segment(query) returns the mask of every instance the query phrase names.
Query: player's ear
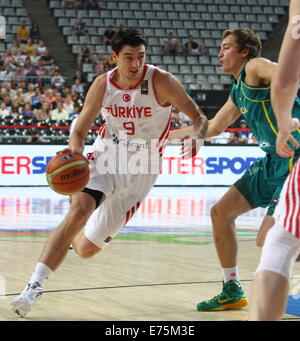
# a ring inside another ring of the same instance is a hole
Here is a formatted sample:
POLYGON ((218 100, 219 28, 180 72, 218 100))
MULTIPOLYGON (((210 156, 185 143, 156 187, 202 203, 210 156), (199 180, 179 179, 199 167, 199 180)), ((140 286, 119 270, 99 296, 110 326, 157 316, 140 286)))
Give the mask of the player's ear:
POLYGON ((112 59, 113 57, 114 62, 117 62, 117 55, 113 50, 111 53, 112 59))
POLYGON ((247 58, 250 52, 249 48, 245 48, 242 50, 242 54, 244 58, 247 58))

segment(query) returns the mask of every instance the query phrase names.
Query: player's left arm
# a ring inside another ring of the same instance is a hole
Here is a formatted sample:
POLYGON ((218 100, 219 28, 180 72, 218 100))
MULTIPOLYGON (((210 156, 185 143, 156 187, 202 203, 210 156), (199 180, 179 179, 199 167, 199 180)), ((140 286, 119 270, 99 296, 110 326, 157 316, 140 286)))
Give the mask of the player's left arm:
MULTIPOLYGON (((193 127, 188 127, 184 129, 179 129, 182 131, 179 133, 185 135, 185 137, 189 136, 194 138, 203 139, 207 130, 208 125, 208 121, 204 113, 198 106, 195 102, 186 92, 183 86, 176 77, 169 73, 161 71, 158 71, 155 77, 155 83, 156 91, 159 95, 160 100, 162 105, 166 105, 171 104, 176 107, 182 112, 186 114, 193 122, 193 127)), ((176 131, 173 138, 180 138, 178 134, 176 137, 176 131)))

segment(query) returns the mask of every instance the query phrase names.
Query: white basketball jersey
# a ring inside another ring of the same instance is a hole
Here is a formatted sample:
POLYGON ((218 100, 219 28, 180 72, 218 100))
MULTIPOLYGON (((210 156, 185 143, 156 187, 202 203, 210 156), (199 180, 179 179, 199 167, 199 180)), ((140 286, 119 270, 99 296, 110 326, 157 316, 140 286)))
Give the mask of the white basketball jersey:
POLYGON ((165 146, 169 133, 171 121, 171 106, 163 107, 158 103, 153 85, 153 77, 156 67, 152 65, 145 64, 143 76, 140 82, 133 89, 125 90, 119 87, 113 80, 113 76, 117 70, 116 68, 106 73, 106 88, 102 104, 101 114, 106 123, 99 129, 99 136, 105 144, 106 139, 112 140, 120 149, 125 148, 130 151, 134 152, 146 148, 151 145, 151 141, 157 140, 161 155, 165 146))

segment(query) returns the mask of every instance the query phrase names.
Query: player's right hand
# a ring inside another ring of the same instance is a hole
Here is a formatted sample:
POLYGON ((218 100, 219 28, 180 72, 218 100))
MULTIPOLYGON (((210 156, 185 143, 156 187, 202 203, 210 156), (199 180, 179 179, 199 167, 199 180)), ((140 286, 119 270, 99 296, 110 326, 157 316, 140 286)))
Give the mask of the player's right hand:
POLYGON ((297 148, 300 148, 300 146, 296 139, 291 135, 291 132, 299 129, 300 125, 299 121, 297 118, 293 118, 289 123, 289 129, 281 130, 280 129, 276 140, 276 150, 277 154, 283 157, 290 158, 288 157, 293 157, 294 153, 294 150, 289 146, 288 142, 289 142, 297 148))

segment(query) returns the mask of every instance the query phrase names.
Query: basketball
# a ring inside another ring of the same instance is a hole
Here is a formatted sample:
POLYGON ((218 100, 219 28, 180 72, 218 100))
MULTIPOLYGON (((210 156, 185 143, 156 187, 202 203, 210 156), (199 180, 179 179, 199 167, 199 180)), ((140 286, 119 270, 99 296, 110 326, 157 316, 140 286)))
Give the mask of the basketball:
POLYGON ((74 153, 69 150, 60 152, 50 160, 47 166, 46 171, 46 177, 48 184, 55 192, 66 195, 71 195, 80 191, 85 187, 89 179, 90 173, 87 159, 82 155, 78 153, 74 153))

